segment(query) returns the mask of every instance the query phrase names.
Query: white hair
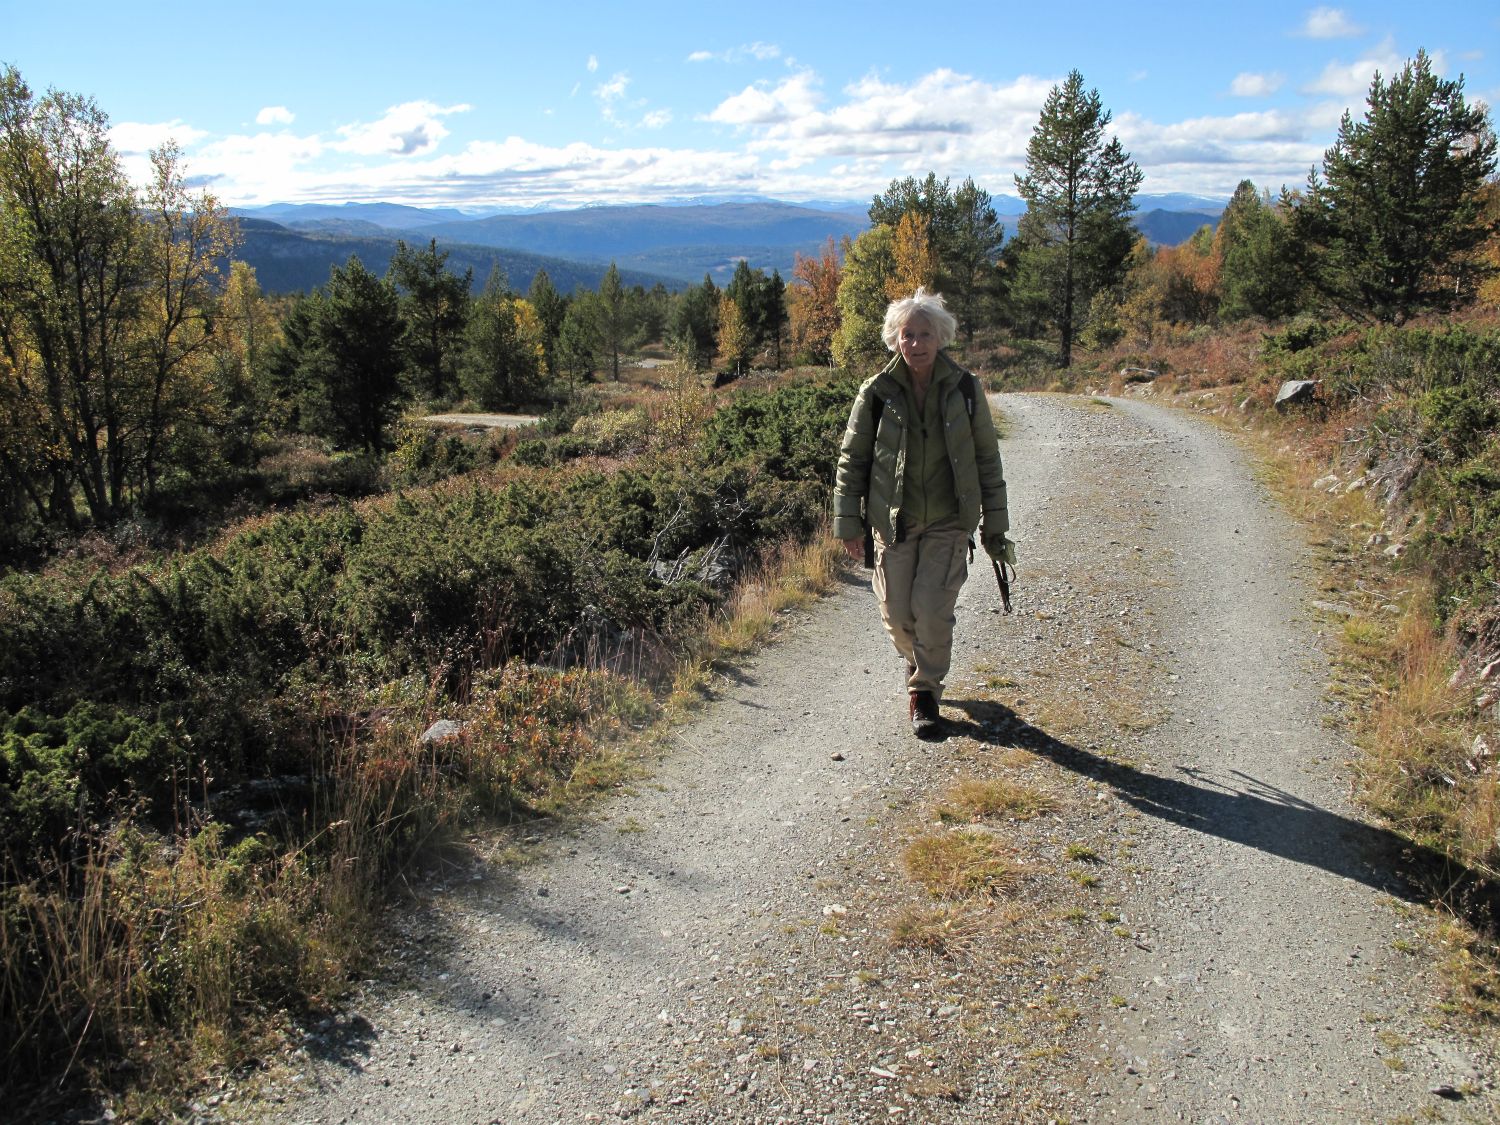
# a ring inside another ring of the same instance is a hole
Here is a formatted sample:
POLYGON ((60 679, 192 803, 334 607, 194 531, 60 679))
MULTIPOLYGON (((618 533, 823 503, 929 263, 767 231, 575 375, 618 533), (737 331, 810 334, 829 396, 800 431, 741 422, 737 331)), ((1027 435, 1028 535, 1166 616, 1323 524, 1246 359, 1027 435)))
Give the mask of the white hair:
POLYGON ((939 294, 928 293, 923 287, 919 287, 912 296, 894 301, 888 306, 882 330, 882 339, 889 351, 896 351, 901 331, 913 318, 920 317, 925 318, 936 336, 938 348, 944 348, 953 343, 957 335, 957 320, 945 307, 943 297, 939 294))

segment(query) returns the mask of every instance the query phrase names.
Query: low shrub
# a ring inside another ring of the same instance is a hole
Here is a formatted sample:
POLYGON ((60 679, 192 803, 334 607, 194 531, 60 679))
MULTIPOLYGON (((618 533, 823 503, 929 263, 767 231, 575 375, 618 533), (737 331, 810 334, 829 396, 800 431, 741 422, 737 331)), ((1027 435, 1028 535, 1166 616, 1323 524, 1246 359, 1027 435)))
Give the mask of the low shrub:
MULTIPOLYGON (((45 1058, 78 1053, 83 1066, 112 1053, 146 1067, 141 1048, 166 1027, 171 1054, 206 1026, 223 1038, 217 1054, 233 1056, 235 1036, 279 1006, 311 1006, 356 963, 360 919, 391 873, 477 818, 545 804, 558 791, 612 777, 603 745, 620 725, 650 718, 653 688, 664 690, 742 574, 769 552, 814 533, 826 508, 831 461, 854 391, 850 382, 748 393, 696 446, 652 453, 623 466, 583 462, 459 477, 392 496, 319 503, 253 518, 215 543, 163 560, 93 569, 84 560, 0 578, 0 948, 0 1039, 17 1045, 0 1062, 7 1082, 45 1058), (301 781, 279 817, 257 828, 226 796, 288 775, 301 781), (457 719, 457 737, 424 743, 417 737, 434 710, 457 719)), ((433 435, 412 433, 395 464, 412 479, 447 471, 468 457, 433 435)), ((626 409, 583 428, 600 447, 629 448, 649 415, 626 409)), ((332 460, 307 479, 328 480, 332 460)))

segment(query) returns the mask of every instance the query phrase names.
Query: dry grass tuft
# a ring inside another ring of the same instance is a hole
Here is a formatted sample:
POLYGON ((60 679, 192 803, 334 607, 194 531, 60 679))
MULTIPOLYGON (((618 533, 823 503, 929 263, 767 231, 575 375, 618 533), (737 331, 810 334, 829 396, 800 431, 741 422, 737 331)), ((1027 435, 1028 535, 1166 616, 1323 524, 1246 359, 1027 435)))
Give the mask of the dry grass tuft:
POLYGON ((808 607, 834 586, 841 566, 842 547, 821 534, 808 544, 787 543, 770 551, 757 569, 742 578, 726 604, 706 624, 700 639, 692 645, 677 666, 667 705, 670 714, 677 714, 696 705, 716 663, 747 655, 774 635, 785 612, 808 607))
POLYGON ((1452 919, 1443 924, 1438 933, 1439 942, 1447 952, 1442 962, 1443 977, 1446 993, 1442 1005, 1445 1009, 1490 1022, 1500 1021, 1500 953, 1493 942, 1482 938, 1473 928, 1458 920, 1452 919))
POLYGON ((982 928, 973 914, 947 903, 934 906, 908 905, 897 914, 890 925, 889 942, 894 949, 934 953, 951 957, 961 954, 970 948, 982 928))
POLYGON ((985 779, 972 778, 959 781, 950 788, 934 809, 937 819, 946 822, 970 822, 996 817, 1027 819, 1052 810, 1056 804, 1050 797, 1030 787, 1002 779, 985 779))
POLYGON ((1013 862, 1004 845, 988 833, 969 831, 922 835, 908 845, 904 857, 907 873, 934 897, 942 899, 961 899, 981 895, 998 895, 1010 892, 1020 883, 1022 872, 1013 862))
POLYGON ((1358 739, 1367 752, 1359 767, 1367 801, 1419 841, 1451 854, 1466 865, 1493 875, 1500 866, 1496 835, 1500 828, 1500 781, 1493 746, 1472 716, 1459 688, 1450 679, 1457 658, 1449 642, 1436 631, 1431 606, 1414 598, 1394 631, 1358 630, 1352 638, 1346 629, 1347 661, 1368 684, 1357 728, 1358 739))

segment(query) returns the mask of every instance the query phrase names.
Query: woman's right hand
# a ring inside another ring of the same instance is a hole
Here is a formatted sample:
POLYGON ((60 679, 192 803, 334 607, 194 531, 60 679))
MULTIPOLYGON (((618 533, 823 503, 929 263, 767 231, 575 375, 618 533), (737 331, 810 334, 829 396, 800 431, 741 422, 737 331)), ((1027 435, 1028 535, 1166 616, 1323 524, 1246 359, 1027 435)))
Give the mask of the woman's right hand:
POLYGON ((847 555, 852 559, 857 560, 862 560, 864 556, 864 543, 862 538, 852 538, 843 540, 843 545, 847 555))

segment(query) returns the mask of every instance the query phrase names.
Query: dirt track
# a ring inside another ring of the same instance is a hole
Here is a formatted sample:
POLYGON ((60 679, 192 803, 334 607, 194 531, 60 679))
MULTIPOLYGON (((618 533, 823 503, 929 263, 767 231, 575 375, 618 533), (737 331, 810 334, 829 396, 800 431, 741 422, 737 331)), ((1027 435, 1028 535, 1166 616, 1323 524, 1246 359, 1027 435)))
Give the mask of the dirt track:
MULTIPOLYGON (((937 748, 915 743, 906 731, 897 670, 859 574, 730 680, 642 782, 586 823, 540 833, 525 843, 530 864, 431 872, 422 904, 397 918, 402 966, 335 1025, 319 1028, 264 1092, 267 1119, 289 1121, 553 1122, 640 1117, 665 1121, 1362 1121, 1494 1119, 1493 1058, 1435 1015, 1432 921, 1391 872, 1401 863, 1394 836, 1364 822, 1347 798, 1347 748, 1328 719, 1311 558, 1234 443, 1200 420, 1136 402, 1006 395, 1005 461, 1022 555, 1017 617, 1002 618, 989 572, 976 568, 961 602, 956 666, 944 708, 955 733, 937 748), (1050 797, 1051 815, 982 826, 1010 843, 1027 875, 1015 898, 974 908, 967 946, 946 957, 891 949, 891 918, 924 898, 903 873, 902 842, 933 827, 932 800, 951 779, 967 776, 1008 776, 1050 797)), ((214 1115, 252 1116, 241 1098, 214 1115)))

